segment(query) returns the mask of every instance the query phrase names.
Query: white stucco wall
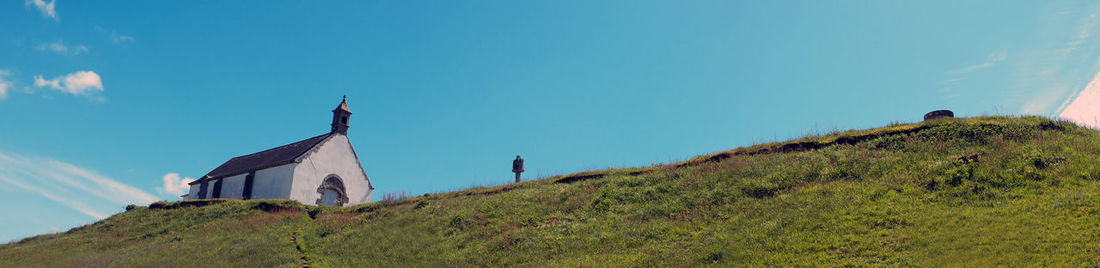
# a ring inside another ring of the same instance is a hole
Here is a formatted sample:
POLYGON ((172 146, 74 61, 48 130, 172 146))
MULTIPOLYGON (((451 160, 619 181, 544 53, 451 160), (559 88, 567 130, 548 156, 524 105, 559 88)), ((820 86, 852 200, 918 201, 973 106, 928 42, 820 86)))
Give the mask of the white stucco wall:
MULTIPOLYGON (((257 171, 253 183, 252 199, 288 198, 291 186, 292 177, 296 163, 283 165, 257 171)), ((248 173, 223 178, 222 186, 220 198, 239 199, 243 197, 245 183, 248 173)), ((190 186, 187 199, 199 199, 198 194, 201 187, 201 182, 190 186)), ((211 180, 207 186, 207 198, 213 198, 214 188, 216 180, 211 180)))
POLYGON ((292 163, 257 171, 253 182, 252 199, 266 199, 279 198, 284 199, 289 198, 290 194, 292 178, 297 163, 292 163))
MULTIPOLYGON (((236 199, 240 199, 242 196, 244 183, 248 173, 238 175, 229 177, 227 177, 222 179, 222 186, 219 198, 236 199)), ((213 191, 213 186, 209 192, 212 198, 213 191)), ((215 181, 213 181, 209 184, 213 185, 215 181)))
POLYGON ((201 186, 201 183, 195 183, 197 184, 192 184, 189 189, 188 196, 183 199, 187 200, 194 199, 198 199, 198 193, 201 186))
MULTIPOLYGON (((183 199, 187 200, 196 199, 200 199, 199 194, 202 184, 203 183, 197 183, 189 186, 188 196, 183 199)), ((206 198, 212 198, 215 181, 210 181, 207 186, 206 198)), ((224 191, 223 194, 224 196, 224 191)))
POLYGON ((316 191, 328 175, 336 175, 342 179, 348 195, 348 205, 352 205, 371 202, 372 193, 368 180, 361 168, 347 137, 343 135, 334 135, 294 168, 294 177, 290 191, 290 199, 296 200, 304 204, 315 205, 321 194, 316 191))

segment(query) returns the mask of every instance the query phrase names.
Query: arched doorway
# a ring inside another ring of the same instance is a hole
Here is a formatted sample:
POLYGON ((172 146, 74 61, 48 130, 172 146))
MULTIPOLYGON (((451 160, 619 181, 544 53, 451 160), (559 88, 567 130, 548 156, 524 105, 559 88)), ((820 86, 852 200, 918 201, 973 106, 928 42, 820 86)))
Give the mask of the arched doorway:
POLYGON ((322 195, 317 201, 317 205, 328 206, 342 206, 348 203, 348 199, 344 185, 341 178, 336 175, 329 175, 322 183, 316 191, 322 195))

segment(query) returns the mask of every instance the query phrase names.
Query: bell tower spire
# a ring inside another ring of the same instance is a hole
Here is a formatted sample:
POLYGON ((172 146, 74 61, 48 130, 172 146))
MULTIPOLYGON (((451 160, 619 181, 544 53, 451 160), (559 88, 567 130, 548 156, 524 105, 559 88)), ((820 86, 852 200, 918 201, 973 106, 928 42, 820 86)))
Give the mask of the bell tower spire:
POLYGON ((342 101, 333 111, 333 116, 331 132, 346 135, 349 127, 349 119, 352 113, 350 111, 346 103, 346 96, 345 94, 342 101))

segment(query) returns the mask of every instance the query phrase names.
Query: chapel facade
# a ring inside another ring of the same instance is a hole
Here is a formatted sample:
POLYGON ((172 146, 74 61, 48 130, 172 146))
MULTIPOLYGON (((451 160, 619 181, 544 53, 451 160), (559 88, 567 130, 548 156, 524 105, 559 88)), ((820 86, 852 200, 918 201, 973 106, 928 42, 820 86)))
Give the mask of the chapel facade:
POLYGON ((185 200, 216 198, 243 199, 290 199, 306 204, 334 206, 352 205, 371 202, 374 188, 366 174, 347 136, 351 114, 345 99, 334 109, 330 132, 293 143, 254 153, 233 158, 214 169, 198 180, 191 182, 189 193, 183 196, 185 200))

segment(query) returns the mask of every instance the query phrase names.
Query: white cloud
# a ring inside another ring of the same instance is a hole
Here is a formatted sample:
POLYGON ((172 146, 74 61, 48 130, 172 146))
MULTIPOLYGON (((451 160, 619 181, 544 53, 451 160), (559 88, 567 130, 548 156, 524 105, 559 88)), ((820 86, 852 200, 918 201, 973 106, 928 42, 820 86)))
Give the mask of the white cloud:
POLYGON ((162 176, 163 183, 163 187, 157 187, 158 192, 163 195, 172 195, 173 197, 177 197, 185 193, 185 190, 189 189, 188 183, 195 181, 191 178, 185 178, 181 179, 179 173, 169 173, 162 176))
POLYGON ((53 88, 60 89, 60 79, 46 80, 41 75, 37 75, 33 77, 34 81, 34 85, 37 87, 49 87, 53 88))
POLYGON ((59 21, 59 17, 55 10, 55 4, 56 0, 52 0, 48 3, 42 0, 26 0, 25 3, 26 6, 32 6, 41 12, 44 17, 50 18, 56 21, 59 21))
POLYGON ((12 83, 9 81, 7 77, 11 75, 10 71, 6 70, 0 70, 0 100, 6 99, 8 90, 12 87, 12 83))
POLYGON ((91 90, 97 90, 102 91, 103 89, 102 81, 99 75, 91 71, 79 71, 72 74, 66 75, 63 80, 66 91, 72 94, 83 94, 91 90))
POLYGON ((120 210, 127 204, 136 204, 143 205, 158 201, 157 197, 136 188, 117 181, 90 170, 67 163, 48 158, 17 155, 0 153, 0 183, 5 183, 23 191, 38 195, 81 213, 98 219, 102 219, 120 210))
POLYGON ((34 49, 41 51, 47 51, 62 55, 74 55, 72 56, 83 54, 89 52, 89 48, 83 45, 69 46, 65 45, 63 41, 57 41, 55 42, 38 44, 34 49))
POLYGON ((100 76, 92 71, 77 71, 77 72, 52 79, 45 79, 40 74, 33 77, 35 86, 40 88, 45 87, 57 90, 74 95, 87 95, 96 92, 100 92, 104 90, 100 76))

